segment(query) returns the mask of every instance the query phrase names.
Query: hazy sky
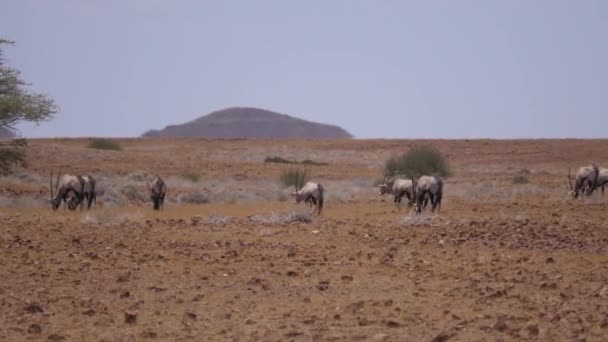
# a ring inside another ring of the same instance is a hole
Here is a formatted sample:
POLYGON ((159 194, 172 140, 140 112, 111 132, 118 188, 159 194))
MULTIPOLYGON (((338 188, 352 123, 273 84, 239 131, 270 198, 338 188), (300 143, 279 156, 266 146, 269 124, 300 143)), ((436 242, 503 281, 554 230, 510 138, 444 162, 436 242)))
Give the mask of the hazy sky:
POLYGON ((497 1, 361 1, 343 0, 269 1, 73 0, 2 0, 0 7, 0 36, 17 42, 5 51, 11 65, 20 69, 36 91, 48 92, 62 108, 55 120, 39 125, 20 125, 23 134, 30 137, 65 136, 137 136, 149 129, 186 121, 227 106, 257 106, 310 120, 341 125, 359 138, 386 137, 418 138, 527 137, 608 137, 608 1, 509 0, 497 1))

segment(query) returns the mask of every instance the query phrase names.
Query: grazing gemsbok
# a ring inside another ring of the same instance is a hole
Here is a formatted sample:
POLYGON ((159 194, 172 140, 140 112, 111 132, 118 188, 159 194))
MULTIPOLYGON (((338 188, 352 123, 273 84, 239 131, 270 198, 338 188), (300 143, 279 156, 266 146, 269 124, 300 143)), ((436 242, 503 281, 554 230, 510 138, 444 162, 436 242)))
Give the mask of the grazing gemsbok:
POLYGON ((380 195, 382 196, 389 193, 393 194, 394 198, 394 203, 400 208, 401 201, 404 196, 407 197, 408 204, 412 205, 414 203, 413 190, 413 184, 412 180, 395 177, 390 178, 385 176, 383 183, 378 186, 379 187, 380 195))
POLYGON ((324 203, 324 193, 325 189, 321 184, 312 182, 308 182, 303 185, 306 176, 306 172, 303 173, 301 179, 299 171, 297 171, 296 174, 295 190, 292 194, 295 198, 296 203, 303 201, 308 204, 314 206, 313 213, 314 215, 315 211, 319 216, 322 211, 324 203))
POLYGON ((83 191, 83 198, 87 200, 87 209, 91 208, 92 204, 96 204, 96 182, 92 176, 88 175, 81 177, 84 182, 83 191))
POLYGON ((570 188, 569 195, 575 198, 578 197, 580 192, 585 193, 589 195, 597 186, 599 173, 599 167, 593 162, 592 165, 579 168, 579 169, 575 177, 575 184, 573 188, 572 183, 572 178, 571 173, 569 168, 568 177, 568 183, 570 188))
POLYGON ((74 210, 83 197, 83 191, 84 185, 79 177, 73 175, 65 174, 61 177, 61 168, 57 175, 55 187, 53 184, 53 174, 51 169, 50 182, 51 199, 50 200, 53 210, 57 210, 63 201, 67 202, 69 210, 74 210), (75 200, 69 201, 68 196, 69 191, 73 193, 75 200))
POLYGON ((164 201, 167 189, 165 182, 161 178, 157 176, 150 184, 146 177, 146 182, 150 195, 150 197, 153 202, 153 209, 158 210, 164 207, 164 201))
POLYGON ((597 176, 594 180, 595 184, 592 183, 594 182, 588 181, 586 184, 584 188, 584 193, 588 194, 586 195, 591 195, 595 190, 601 187, 602 197, 604 194, 604 189, 605 187, 608 183, 608 169, 599 167, 598 168, 597 176))
POLYGON ((415 209, 417 213, 421 213, 422 209, 426 206, 425 202, 427 198, 430 199, 432 206, 432 212, 436 210, 440 211, 442 196, 443 198, 443 180, 436 176, 422 176, 415 182, 414 187, 415 209))

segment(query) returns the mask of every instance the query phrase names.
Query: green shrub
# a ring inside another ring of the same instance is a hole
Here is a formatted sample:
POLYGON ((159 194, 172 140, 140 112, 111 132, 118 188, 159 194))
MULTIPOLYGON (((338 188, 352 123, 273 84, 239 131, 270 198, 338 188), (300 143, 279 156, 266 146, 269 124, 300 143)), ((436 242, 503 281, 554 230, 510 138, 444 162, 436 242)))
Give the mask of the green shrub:
POLYGON ((409 178, 415 178, 424 175, 437 175, 443 177, 449 177, 451 173, 448 163, 440 152, 431 146, 415 146, 406 153, 400 156, 388 159, 385 164, 385 175, 393 175, 398 174, 403 175, 409 178))
POLYGON ((280 177, 281 183, 286 187, 295 187, 297 181, 300 185, 305 183, 310 180, 310 177, 306 171, 296 170, 287 170, 282 173, 280 177))
POLYGON ((512 183, 515 184, 524 184, 528 183, 528 179, 525 176, 521 175, 515 175, 512 179, 512 183))
POLYGON ((88 148, 98 149, 105 150, 114 150, 118 151, 123 149, 122 148, 119 143, 113 140, 104 138, 94 138, 89 141, 88 148))

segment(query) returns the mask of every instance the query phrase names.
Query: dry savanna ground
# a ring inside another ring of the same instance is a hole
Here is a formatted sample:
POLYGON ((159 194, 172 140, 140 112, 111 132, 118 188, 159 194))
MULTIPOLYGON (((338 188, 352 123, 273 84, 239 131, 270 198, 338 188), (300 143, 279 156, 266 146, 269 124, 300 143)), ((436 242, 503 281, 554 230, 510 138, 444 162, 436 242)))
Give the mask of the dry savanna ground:
POLYGON ((98 341, 163 340, 365 341, 608 340, 608 199, 597 195, 576 201, 567 197, 566 171, 595 161, 608 166, 607 141, 592 140, 466 141, 329 140, 325 141, 215 140, 196 139, 120 140, 122 152, 87 149, 87 139, 31 140, 28 167, 0 180, 0 340, 98 341), (372 184, 380 175, 384 160, 420 143, 432 144, 446 155, 455 174, 447 180, 441 214, 412 215, 407 207, 396 209, 389 198, 381 198, 372 184), (324 215, 309 219, 305 205, 295 205, 277 179, 290 165, 263 163, 266 156, 327 162, 328 166, 310 166, 311 173, 328 189, 324 215), (89 211, 51 210, 47 203, 49 170, 61 168, 66 172, 92 175, 99 180, 100 193, 97 207, 89 211), (145 176, 159 173, 170 185, 165 211, 153 212, 145 192, 145 176))

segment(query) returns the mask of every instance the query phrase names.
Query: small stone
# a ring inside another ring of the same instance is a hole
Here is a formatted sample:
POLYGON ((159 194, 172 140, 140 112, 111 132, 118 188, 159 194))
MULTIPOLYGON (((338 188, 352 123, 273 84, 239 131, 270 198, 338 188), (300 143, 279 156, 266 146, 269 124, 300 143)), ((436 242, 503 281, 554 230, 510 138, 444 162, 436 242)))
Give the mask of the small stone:
POLYGON ((25 311, 29 313, 42 313, 43 311, 42 307, 39 304, 35 303, 31 303, 24 308, 25 311))
POLYGON ((42 332, 42 328, 37 324, 32 324, 28 329, 28 333, 33 334, 40 334, 42 332))
POLYGON ((130 324, 135 324, 137 320, 137 316, 135 313, 131 313, 125 312, 125 323, 130 324))
POLYGON ((504 332, 507 328, 506 319, 504 316, 500 316, 502 317, 499 317, 493 326, 493 328, 501 332, 504 332))
POLYGON ((526 326, 526 329, 531 336, 538 336, 539 334, 539 329, 537 324, 531 323, 526 326))
POLYGON ((434 337, 431 341, 432 342, 443 342, 447 341, 450 337, 451 336, 444 332, 442 332, 442 333, 434 337))
POLYGON ((374 342, 375 341, 384 341, 389 339, 389 334, 379 333, 375 335, 373 337, 374 342))
POLYGON ((90 309, 85 311, 84 310, 83 315, 88 316, 94 316, 96 312, 94 311, 96 310, 90 309))
POLYGON ((324 291, 328 289, 329 287, 330 282, 328 281, 321 281, 317 286, 317 287, 320 291, 324 291))

